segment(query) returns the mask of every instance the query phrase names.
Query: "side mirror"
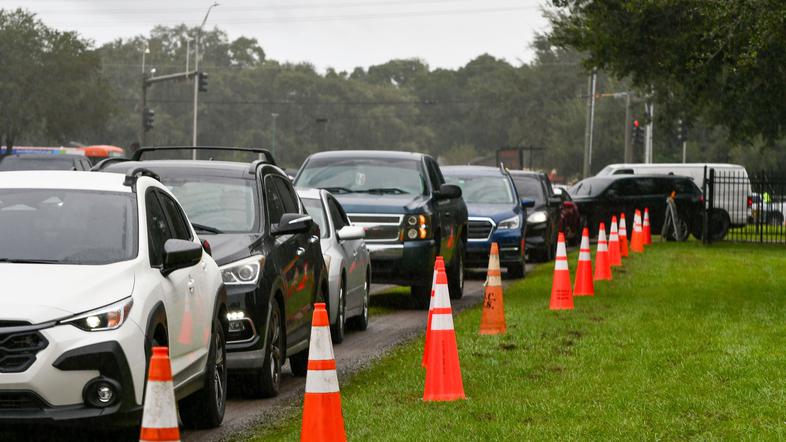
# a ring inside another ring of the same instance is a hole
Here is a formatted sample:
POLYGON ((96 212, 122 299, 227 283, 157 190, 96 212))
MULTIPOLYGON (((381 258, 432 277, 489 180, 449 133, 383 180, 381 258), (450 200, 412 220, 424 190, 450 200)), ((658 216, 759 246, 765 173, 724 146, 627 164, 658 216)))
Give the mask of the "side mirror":
POLYGON ((275 235, 295 234, 307 232, 310 228, 313 222, 312 216, 294 213, 287 213, 282 216, 278 224, 273 227, 271 233, 275 235))
POLYGON ((365 236, 365 232, 362 227, 352 226, 345 226, 338 231, 337 232, 337 236, 339 240, 352 240, 363 239, 365 236))
POLYGON ((522 198, 520 201, 521 207, 527 209, 525 208, 530 208, 534 207, 535 203, 535 201, 531 199, 527 198, 522 198))
POLYGON ((164 245, 162 275, 167 276, 177 270, 190 267, 196 265, 201 261, 203 252, 203 245, 189 241, 177 239, 168 239, 164 245))
POLYGON ((548 204, 553 207, 557 207, 562 204, 563 199, 559 196, 553 196, 548 199, 548 204))
POLYGON ((443 184, 435 196, 440 199, 447 199, 460 198, 462 195, 462 191, 460 187, 456 185, 448 184, 443 184))

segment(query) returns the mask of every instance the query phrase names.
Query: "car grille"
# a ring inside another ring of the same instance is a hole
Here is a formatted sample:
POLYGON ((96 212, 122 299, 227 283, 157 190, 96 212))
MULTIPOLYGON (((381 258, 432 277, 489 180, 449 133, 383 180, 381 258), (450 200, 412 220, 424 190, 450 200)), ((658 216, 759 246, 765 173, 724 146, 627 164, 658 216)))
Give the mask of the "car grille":
POLYGON ((470 218, 468 222, 468 239, 471 240, 485 241, 489 239, 492 233, 495 224, 489 219, 470 218))
POLYGON ((39 398, 33 394, 28 392, 2 392, 0 395, 0 411, 18 411, 39 410, 43 408, 43 404, 39 398))
POLYGON ((348 214, 349 219, 353 225, 364 228, 365 232, 365 242, 383 242, 398 241, 400 238, 403 215, 389 214, 348 214))
MULTIPOLYGON (((36 354, 48 346, 48 342, 37 330, 27 331, 4 331, 0 328, 0 373, 16 373, 23 372, 31 366, 36 360, 36 354)), ((13 327, 28 325, 27 323, 17 323, 13 327)), ((3 321, 3 323, 8 323, 11 321, 3 321)))

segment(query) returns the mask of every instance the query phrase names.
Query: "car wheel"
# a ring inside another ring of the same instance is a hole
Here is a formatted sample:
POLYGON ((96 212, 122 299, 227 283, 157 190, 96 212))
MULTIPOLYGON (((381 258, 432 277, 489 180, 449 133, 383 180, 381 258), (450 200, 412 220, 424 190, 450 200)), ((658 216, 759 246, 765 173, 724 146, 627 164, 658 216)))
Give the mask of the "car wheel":
POLYGON ((335 323, 330 326, 332 343, 336 344, 340 344, 344 338, 346 314, 346 293, 345 284, 342 278, 339 290, 337 302, 337 314, 335 323))
POLYGON ((369 313, 370 293, 370 285, 371 279, 370 274, 370 270, 368 270, 366 276, 364 287, 364 294, 362 311, 361 315, 354 317, 350 319, 350 324, 355 330, 364 331, 368 328, 369 313))
POLYGON ((179 402, 180 416, 185 426, 196 429, 213 428, 219 427, 224 417, 227 395, 226 343, 224 329, 217 317, 213 323, 213 328, 211 340, 211 345, 208 357, 206 371, 206 382, 203 389, 187 397, 179 402))
POLYGON ((507 275, 512 279, 519 279, 525 277, 525 263, 518 263, 513 265, 507 266, 507 275))
POLYGON ((427 286, 411 286, 411 294, 414 299, 415 305, 417 309, 424 310, 428 309, 430 304, 431 288, 427 286))
POLYGON ((451 268, 448 275, 449 295, 451 299, 459 299, 463 297, 463 291, 465 278, 464 257, 464 251, 463 244, 459 241, 456 250, 455 249, 456 256, 453 261, 451 268))
POLYGON ((284 337, 282 331, 282 326, 281 313, 275 296, 271 302, 270 323, 269 321, 266 339, 266 349, 262 368, 255 371, 246 385, 252 396, 259 397, 274 397, 278 395, 284 354, 284 337))

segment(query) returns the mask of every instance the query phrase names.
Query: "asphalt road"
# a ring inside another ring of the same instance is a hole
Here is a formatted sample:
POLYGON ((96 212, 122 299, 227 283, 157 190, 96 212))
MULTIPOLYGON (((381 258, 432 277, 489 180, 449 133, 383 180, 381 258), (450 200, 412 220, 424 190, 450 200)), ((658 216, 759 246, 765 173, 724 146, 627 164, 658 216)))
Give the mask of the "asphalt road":
MULTIPOLYGON (((334 347, 340 382, 386 354, 395 347, 424 333, 427 312, 414 309, 405 296, 374 297, 372 305, 380 303, 398 309, 391 312, 371 317, 368 329, 363 332, 348 331, 343 343, 334 347)), ((306 379, 293 377, 287 365, 281 384, 279 397, 268 399, 247 399, 231 390, 223 425, 217 429, 202 431, 185 431, 181 440, 192 442, 217 441, 239 436, 266 422, 270 422, 285 414, 295 411, 300 407, 306 379)), ((82 427, 52 428, 33 426, 11 431, 0 430, 0 441, 48 441, 55 440, 72 441, 137 440, 139 434, 124 434, 100 432, 93 433, 82 427)), ((483 274, 471 274, 465 284, 463 299, 453 301, 454 312, 478 304, 483 298, 483 274)), ((390 286, 373 286, 375 292, 383 291, 390 286)))

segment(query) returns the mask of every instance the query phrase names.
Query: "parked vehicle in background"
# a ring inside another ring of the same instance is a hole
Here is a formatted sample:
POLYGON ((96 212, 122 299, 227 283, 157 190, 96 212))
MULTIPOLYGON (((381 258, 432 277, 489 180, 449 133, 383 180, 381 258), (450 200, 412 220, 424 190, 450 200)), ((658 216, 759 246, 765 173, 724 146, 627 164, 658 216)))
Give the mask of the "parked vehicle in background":
POLYGON ((569 193, 579 210, 582 225, 589 227, 592 236, 596 236, 599 222, 609 223, 612 216, 624 213, 628 220, 629 237, 632 232, 632 220, 636 209, 649 208, 651 231, 656 234, 661 231, 665 215, 666 199, 672 192, 676 192, 676 203, 680 219, 685 223, 684 227, 697 236, 701 234, 703 211, 703 194, 690 177, 671 175, 610 175, 586 178, 570 188, 569 193))
POLYGON ((765 196, 759 193, 752 193, 751 198, 751 214, 749 223, 754 224, 765 224, 773 226, 778 226, 783 225, 786 218, 786 196, 780 195, 772 195, 768 193, 765 196))
POLYGON ((690 177, 699 188, 704 188, 704 180, 705 168, 713 169, 723 175, 723 179, 716 180, 715 185, 716 190, 713 205, 716 212, 713 216, 713 224, 718 231, 713 235, 723 238, 730 227, 741 227, 746 225, 750 216, 752 189, 746 169, 740 165, 720 163, 632 163, 628 164, 612 164, 607 166, 599 172, 597 176, 604 176, 626 174, 640 175, 645 174, 681 175, 690 177))
POLYGON ((520 197, 531 199, 535 202, 534 207, 528 212, 526 242, 527 256, 529 260, 542 261, 549 261, 555 257, 562 200, 555 195, 550 181, 547 175, 541 172, 523 171, 514 170, 510 172, 517 191, 520 197))
POLYGON ((568 187, 564 185, 554 185, 553 189, 556 195, 560 197, 562 201, 562 206, 560 213, 559 231, 564 232, 566 240, 569 245, 578 245, 581 239, 582 227, 579 211, 577 206, 573 201, 568 191, 568 187))
POLYGON ((8 155, 0 155, 0 172, 11 171, 55 170, 87 171, 92 167, 92 163, 83 155, 71 153, 65 154, 54 153, 36 154, 25 154, 16 153, 8 155))
POLYGON ((441 168, 447 183, 459 186, 468 211, 468 234, 465 267, 487 267, 491 243, 496 242, 499 248, 500 263, 511 277, 520 278, 525 276, 525 242, 527 207, 534 206, 534 201, 529 199, 521 200, 518 195, 509 173, 503 168, 476 166, 449 166, 441 168))
POLYGON ((445 260, 451 297, 460 298, 463 293, 464 271, 464 258, 467 242, 467 209, 459 187, 446 183, 437 163, 430 155, 416 153, 389 151, 333 151, 313 154, 304 162, 295 180, 296 186, 307 188, 324 188, 334 195, 346 211, 352 225, 363 227, 366 232, 365 242, 371 254, 372 272, 375 282, 411 286, 412 293, 421 308, 429 306, 435 257, 441 254, 445 260))
POLYGON ((326 298, 331 329, 331 338, 335 344, 343 341, 346 324, 358 330, 366 330, 368 323, 369 302, 371 278, 371 270, 369 253, 363 240, 365 233, 361 227, 352 226, 345 212, 334 196, 325 190, 313 189, 298 189, 298 194, 307 212, 319 226, 322 251, 328 273, 328 282, 329 292, 326 298))
POLYGON ((314 302, 327 293, 327 280, 317 226, 305 212, 289 180, 266 149, 222 148, 196 148, 202 158, 232 157, 235 161, 151 159, 145 158, 165 158, 170 155, 191 158, 194 148, 190 147, 141 148, 131 160, 111 159, 98 164, 96 169, 124 173, 140 166, 153 170, 178 199, 189 216, 195 229, 208 244, 219 267, 228 292, 228 368, 243 376, 243 389, 252 396, 274 396, 278 394, 282 367, 288 357, 294 375, 305 376, 307 369, 311 316, 314 302), (247 156, 247 163, 237 156, 247 156))
POLYGON ((176 398, 182 423, 195 428, 217 427, 223 420, 227 388, 226 349, 227 317, 226 294, 218 266, 204 250, 183 211, 170 192, 148 170, 133 168, 125 175, 78 172, 8 172, 0 174, 0 281, 3 295, 0 299, 0 422, 56 422, 104 419, 139 423, 147 371, 154 346, 168 346, 176 398))
POLYGON ((84 153, 93 164, 96 164, 105 159, 110 158, 120 158, 125 157, 125 152, 123 148, 117 146, 107 145, 93 145, 89 146, 84 146, 76 148, 84 153))

